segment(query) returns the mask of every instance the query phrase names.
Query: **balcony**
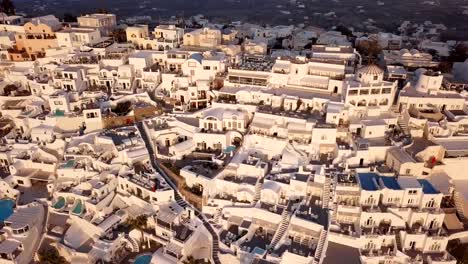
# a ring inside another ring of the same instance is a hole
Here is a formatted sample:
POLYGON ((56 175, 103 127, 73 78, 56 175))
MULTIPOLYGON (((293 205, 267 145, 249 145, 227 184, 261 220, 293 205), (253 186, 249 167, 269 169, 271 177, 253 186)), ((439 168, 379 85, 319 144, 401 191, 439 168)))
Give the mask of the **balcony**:
POLYGON ((31 40, 35 40, 33 39, 39 40, 43 39, 44 40, 51 40, 56 39, 56 37, 55 35, 43 34, 27 34, 26 37, 26 39, 31 40))

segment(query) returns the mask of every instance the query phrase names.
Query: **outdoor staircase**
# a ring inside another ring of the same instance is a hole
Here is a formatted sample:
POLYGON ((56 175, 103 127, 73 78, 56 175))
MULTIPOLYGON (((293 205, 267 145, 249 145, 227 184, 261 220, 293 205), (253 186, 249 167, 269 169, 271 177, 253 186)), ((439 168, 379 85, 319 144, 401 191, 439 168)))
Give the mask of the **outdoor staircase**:
POLYGON ((261 178, 259 177, 255 185, 255 189, 254 200, 252 201, 252 205, 255 205, 260 199, 261 195, 261 191, 263 183, 263 178, 261 178))
MULTIPOLYGON (((336 222, 337 213, 338 209, 338 205, 335 199, 334 201, 333 199, 333 203, 332 207, 333 211, 331 215, 331 220, 332 222, 336 222)), ((335 175, 333 175, 333 177, 331 181, 331 185, 332 184, 330 193, 333 194, 335 193, 338 182, 337 184, 337 176, 335 175)))
POLYGON ((189 223, 190 221, 190 219, 188 218, 181 218, 181 223, 184 224, 184 225, 189 223))
POLYGON ((400 128, 405 135, 409 135, 410 134, 409 127, 407 122, 401 119, 398 119, 397 123, 400 128))
POLYGON ((222 213, 222 208, 218 208, 216 211, 216 213, 213 218, 214 223, 219 223, 219 218, 221 217, 222 213))
POLYGON ((460 200, 460 199, 459 195, 461 194, 455 193, 454 197, 453 201, 454 200, 456 210, 461 221, 464 221, 466 219, 464 209, 463 211, 464 205, 460 200))
POLYGON ((330 197, 331 189, 331 179, 328 177, 326 177, 323 189, 322 200, 322 208, 325 209, 329 208, 330 197))
POLYGON ((139 246, 137 241, 129 236, 130 235, 126 234, 125 237, 130 243, 132 247, 132 252, 139 252, 139 246))
POLYGON ((395 113, 399 113, 399 110, 398 105, 392 105, 389 110, 390 111, 395 113))
POLYGON ((282 214, 281 222, 279 227, 275 233, 269 247, 271 249, 275 249, 278 243, 284 235, 289 225, 289 213, 290 213, 287 207, 286 206, 282 214))
POLYGON ((327 239, 328 231, 326 230, 322 230, 320 234, 319 240, 314 256, 314 264, 318 264, 320 263, 327 239))
POLYGON ((396 233, 395 236, 396 243, 397 247, 399 250, 403 250, 402 245, 401 239, 400 232, 398 229, 395 233, 396 233))

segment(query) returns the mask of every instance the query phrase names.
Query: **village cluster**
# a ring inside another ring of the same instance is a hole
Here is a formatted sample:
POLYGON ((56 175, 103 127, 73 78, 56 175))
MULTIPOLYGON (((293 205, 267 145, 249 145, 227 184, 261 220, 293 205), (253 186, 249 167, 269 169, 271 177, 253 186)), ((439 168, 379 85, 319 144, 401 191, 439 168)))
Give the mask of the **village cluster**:
POLYGON ((442 26, 428 22, 407 33, 410 22, 402 24, 400 33, 370 33, 292 26, 263 26, 237 22, 226 25, 213 24, 202 16, 155 26, 141 25, 121 26, 113 14, 98 13, 79 16, 76 22, 64 23, 52 15, 30 18, 0 14, 0 264, 55 263, 228 263, 279 264, 398 263, 457 264, 457 259, 446 249, 451 242, 468 242, 468 60, 448 62, 464 43, 438 40, 442 26))

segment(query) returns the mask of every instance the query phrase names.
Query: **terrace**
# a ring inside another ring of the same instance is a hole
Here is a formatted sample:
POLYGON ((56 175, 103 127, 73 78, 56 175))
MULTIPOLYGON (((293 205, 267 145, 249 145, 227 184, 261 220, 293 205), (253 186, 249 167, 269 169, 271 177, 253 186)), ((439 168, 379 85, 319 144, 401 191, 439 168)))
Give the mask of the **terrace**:
POLYGON ((315 239, 310 237, 306 237, 300 238, 292 237, 287 240, 285 244, 284 242, 277 250, 273 251, 273 254, 280 256, 282 256, 285 251, 287 251, 291 253, 305 257, 314 256, 318 241, 315 239))
POLYGON ((361 230, 361 235, 391 235, 395 234, 395 230, 392 226, 391 223, 383 222, 381 222, 378 226, 374 227, 362 227, 361 230))
POLYGON ((261 255, 264 253, 270 244, 274 235, 274 233, 270 232, 268 232, 261 227, 259 227, 250 239, 246 239, 240 246, 241 249, 245 251, 250 252, 261 255))
POLYGON ((285 207, 283 206, 279 206, 275 204, 270 204, 262 202, 260 202, 260 208, 265 210, 276 214, 281 215, 285 209, 285 207))
POLYGON ((275 62, 273 59, 264 57, 259 60, 255 60, 250 58, 245 57, 242 61, 242 62, 238 64, 231 67, 232 69, 241 70, 255 71, 270 72, 274 66, 275 62))
POLYGON ((375 250, 361 250, 361 254, 366 257, 370 257, 379 256, 377 257, 384 256, 395 256, 397 252, 396 249, 397 248, 393 245, 388 245, 390 246, 381 246, 379 249, 375 250))
POLYGON ((175 225, 171 227, 174 232, 174 239, 182 243, 186 242, 189 239, 193 233, 193 231, 186 226, 184 225, 175 225))
POLYGON ((233 175, 227 175, 222 178, 223 180, 239 184, 244 183, 251 185, 255 185, 257 181, 257 178, 253 177, 247 177, 249 176, 241 177, 233 175))
POLYGON ((195 174, 204 176, 204 177, 212 179, 216 176, 219 171, 219 166, 214 163, 210 162, 201 162, 199 163, 192 163, 191 165, 187 166, 188 171, 195 173, 195 174))
POLYGON ((239 226, 233 224, 227 229, 229 230, 223 230, 220 235, 220 241, 229 246, 234 242, 238 240, 242 235, 239 231, 239 226))
MULTIPOLYGON (((311 119, 320 121, 324 121, 324 118, 322 114, 318 111, 305 111, 307 110, 299 111, 286 111, 282 109, 278 108, 274 108, 268 105, 259 105, 257 109, 258 112, 261 113, 271 114, 275 115, 288 117, 293 118, 303 119, 307 120, 311 119)), ((326 126, 325 122, 319 122, 324 126, 326 126)), ((333 127, 333 125, 329 124, 328 125, 328 126, 333 127)))
POLYGON ((302 219, 320 224, 326 228, 328 227, 328 218, 329 220, 328 213, 328 209, 326 209, 322 208, 321 203, 321 198, 316 196, 312 196, 305 204, 301 204, 298 208, 295 213, 295 216, 302 219))
POLYGON ((411 258, 412 261, 420 261, 426 263, 437 262, 435 261, 448 262, 452 263, 456 262, 456 259, 446 251, 430 253, 424 253, 420 250, 416 249, 414 250, 410 249, 412 250, 405 250, 404 253, 411 258))
POLYGON ((290 183, 291 179, 290 175, 278 174, 270 174, 265 177, 266 180, 270 180, 286 184, 288 184, 290 183))

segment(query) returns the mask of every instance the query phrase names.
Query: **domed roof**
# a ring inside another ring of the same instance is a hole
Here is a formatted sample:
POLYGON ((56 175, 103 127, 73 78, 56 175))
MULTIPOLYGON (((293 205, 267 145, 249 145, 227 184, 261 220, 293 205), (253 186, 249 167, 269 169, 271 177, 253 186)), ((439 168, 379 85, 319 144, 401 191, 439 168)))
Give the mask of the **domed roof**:
POLYGON ((409 56, 413 56, 412 55, 408 49, 403 49, 399 51, 400 55, 401 56, 405 57, 409 56))
POLYGON ((366 74, 374 75, 383 74, 384 72, 381 68, 376 65, 372 64, 372 65, 365 66, 359 69, 357 73, 366 74))

